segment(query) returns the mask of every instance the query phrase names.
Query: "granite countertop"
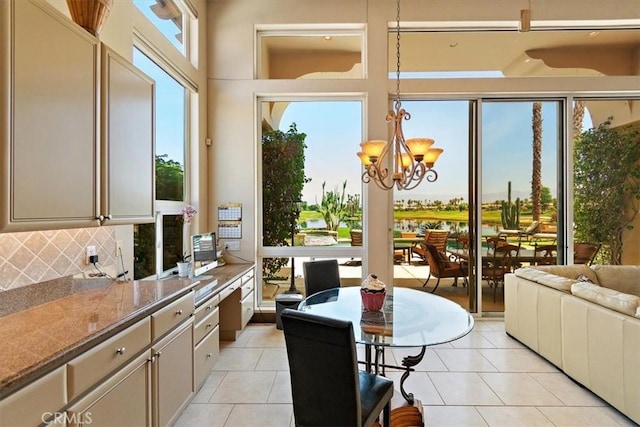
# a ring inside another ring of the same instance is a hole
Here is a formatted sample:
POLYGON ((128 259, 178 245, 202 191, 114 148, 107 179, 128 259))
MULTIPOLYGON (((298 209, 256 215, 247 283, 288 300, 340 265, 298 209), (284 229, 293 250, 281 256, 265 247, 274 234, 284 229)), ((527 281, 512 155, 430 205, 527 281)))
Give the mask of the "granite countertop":
POLYGON ((220 291, 225 285, 250 269, 254 264, 229 264, 214 270, 205 279, 173 277, 159 280, 117 281, 106 279, 75 279, 68 277, 0 293, 0 341, 2 348, 0 355, 0 400, 23 386, 58 367, 193 289, 213 280, 219 281, 212 295, 220 291))

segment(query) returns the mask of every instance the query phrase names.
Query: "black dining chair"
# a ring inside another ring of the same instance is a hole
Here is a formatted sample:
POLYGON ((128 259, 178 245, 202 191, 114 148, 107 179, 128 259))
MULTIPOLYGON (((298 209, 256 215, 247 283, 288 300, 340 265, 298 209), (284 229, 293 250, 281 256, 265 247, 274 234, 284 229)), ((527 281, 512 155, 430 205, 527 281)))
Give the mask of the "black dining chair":
POLYGON ((383 412, 383 426, 390 427, 390 408, 393 391, 393 381, 378 375, 359 370, 352 322, 330 318, 287 308, 282 313, 282 317, 291 381, 295 426, 372 426, 383 412))
POLYGON ((336 259, 324 260, 308 261, 303 263, 303 269, 305 289, 305 296, 307 297, 318 292, 329 289, 340 287, 341 283, 340 281, 339 266, 336 259))

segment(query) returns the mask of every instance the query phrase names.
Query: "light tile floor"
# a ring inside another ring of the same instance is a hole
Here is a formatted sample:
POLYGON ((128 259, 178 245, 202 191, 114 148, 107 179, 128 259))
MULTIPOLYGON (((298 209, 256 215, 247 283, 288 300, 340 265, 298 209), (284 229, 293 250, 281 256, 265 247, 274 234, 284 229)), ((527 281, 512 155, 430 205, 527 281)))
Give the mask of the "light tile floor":
MULTIPOLYGON (((405 388, 424 404, 425 426, 505 426, 512 427, 535 426, 634 426, 635 424, 589 391, 578 385, 545 360, 505 334, 503 319, 476 319, 475 329, 467 336, 454 342, 429 348, 423 360, 405 383, 405 388)), ((175 425, 181 427, 227 427, 262 426, 285 427, 294 426, 287 360, 283 333, 272 324, 255 324, 251 323, 235 342, 221 341, 220 358, 204 385, 184 412, 175 425)), ((392 349, 386 353, 387 363, 396 364, 405 356, 418 353, 409 349, 392 349)), ((396 391, 398 395, 401 372, 388 370, 386 374, 397 383, 396 391)))

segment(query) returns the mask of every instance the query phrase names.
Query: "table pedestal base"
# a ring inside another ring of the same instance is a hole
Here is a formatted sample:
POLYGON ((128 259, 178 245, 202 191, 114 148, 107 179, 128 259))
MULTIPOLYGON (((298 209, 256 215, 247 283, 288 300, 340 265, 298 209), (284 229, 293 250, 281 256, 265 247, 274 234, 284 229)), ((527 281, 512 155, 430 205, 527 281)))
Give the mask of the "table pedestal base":
POLYGON ((423 346, 419 354, 414 356, 408 356, 402 359, 402 366, 389 365, 385 364, 385 360, 384 351, 385 347, 381 345, 367 344, 365 346, 366 360, 365 362, 367 371, 385 376, 385 368, 399 369, 404 371, 401 378, 400 385, 400 391, 405 400, 411 405, 413 405, 415 400, 413 393, 407 393, 404 388, 404 383, 409 376, 411 371, 415 371, 414 367, 422 361, 426 351, 426 346, 423 346), (374 354, 374 359, 372 362, 372 351, 374 354))

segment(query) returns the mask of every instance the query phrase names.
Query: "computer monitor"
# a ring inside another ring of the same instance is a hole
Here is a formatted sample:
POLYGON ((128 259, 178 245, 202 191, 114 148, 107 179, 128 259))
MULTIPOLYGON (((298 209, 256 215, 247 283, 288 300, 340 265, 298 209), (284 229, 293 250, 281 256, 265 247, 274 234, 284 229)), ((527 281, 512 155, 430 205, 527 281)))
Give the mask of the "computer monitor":
POLYGON ((215 231, 206 233, 192 235, 191 242, 193 268, 192 270, 194 276, 198 276, 207 272, 216 267, 217 267, 217 244, 215 231))

